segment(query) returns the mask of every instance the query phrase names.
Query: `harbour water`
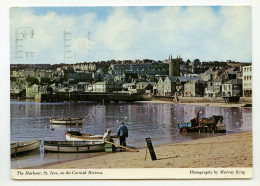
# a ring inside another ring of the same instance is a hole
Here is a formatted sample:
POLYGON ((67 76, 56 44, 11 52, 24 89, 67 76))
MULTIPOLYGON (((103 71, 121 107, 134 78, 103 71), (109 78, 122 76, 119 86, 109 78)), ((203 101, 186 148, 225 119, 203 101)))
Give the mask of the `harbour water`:
MULTIPOLYGON (((211 107, 184 105, 179 105, 168 103, 126 103, 122 102, 116 103, 105 103, 105 104, 94 102, 73 102, 51 103, 40 103, 11 100, 11 142, 25 141, 34 139, 49 140, 65 140, 65 132, 68 130, 81 130, 81 132, 92 134, 103 134, 105 129, 112 129, 112 134, 116 132, 120 122, 124 121, 128 128, 129 132, 129 138, 127 138, 127 146, 131 146, 139 148, 146 146, 145 138, 150 137, 154 146, 169 143, 174 143, 201 138, 210 137, 214 135, 224 135, 215 133, 190 133, 182 134, 178 132, 177 123, 188 122, 193 117, 198 110, 200 113, 200 117, 210 117, 213 115, 222 115, 227 126, 227 133, 233 133, 247 131, 252 129, 252 108, 229 108, 211 107), (51 127, 49 118, 76 117, 85 118, 83 124, 77 127, 73 126, 56 125, 51 127)), ((43 148, 39 148, 41 149, 15 156, 11 158, 11 168, 24 168, 62 161, 66 161, 93 156, 100 155, 104 153, 44 153, 43 148)))

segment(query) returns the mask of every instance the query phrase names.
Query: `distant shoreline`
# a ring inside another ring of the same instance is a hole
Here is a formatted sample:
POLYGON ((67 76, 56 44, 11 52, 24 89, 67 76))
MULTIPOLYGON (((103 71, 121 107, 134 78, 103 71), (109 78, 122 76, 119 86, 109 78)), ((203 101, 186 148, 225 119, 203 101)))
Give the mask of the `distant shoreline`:
MULTIPOLYGON (((251 104, 241 103, 230 103, 212 102, 188 102, 190 103, 182 102, 175 102, 167 100, 148 100, 146 101, 135 101, 132 103, 162 103, 167 104, 190 105, 198 106, 213 107, 218 107, 233 108, 244 107, 248 108, 252 108, 252 102, 251 104)), ((12 100, 25 101, 34 102, 36 102, 31 99, 9 99, 12 100)), ((87 101, 90 102, 96 102, 94 101, 87 101)), ((83 101, 79 101, 77 102, 81 102, 83 101)), ((73 101, 72 101, 70 102, 75 102, 73 101)), ((67 100, 66 102, 68 102, 67 100)))
MULTIPOLYGON (((184 105, 192 105, 197 106, 214 107, 226 107, 230 108, 235 107, 244 107, 248 104, 234 103, 195 103, 197 102, 193 103, 181 103, 179 102, 177 103, 169 101, 153 100, 149 101, 137 101, 134 103, 165 103, 169 104, 184 105)), ((250 107, 245 107, 248 108, 252 108, 252 106, 248 106, 250 107)))

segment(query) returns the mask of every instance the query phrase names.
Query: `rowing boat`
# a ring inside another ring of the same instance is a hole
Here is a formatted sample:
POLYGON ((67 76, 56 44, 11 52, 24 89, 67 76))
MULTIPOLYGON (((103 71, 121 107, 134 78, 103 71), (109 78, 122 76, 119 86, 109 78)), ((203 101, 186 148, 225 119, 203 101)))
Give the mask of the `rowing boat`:
POLYGON ((90 142, 84 141, 44 141, 44 149, 45 151, 58 152, 93 152, 104 151, 104 141, 103 143, 95 144, 91 144, 90 142))
POLYGON ((68 131, 64 134, 66 134, 66 140, 69 141, 86 141, 92 144, 97 144, 105 142, 103 140, 103 135, 94 135, 82 133, 78 131, 68 131))
POLYGON ((50 118, 50 122, 53 124, 68 125, 72 125, 81 124, 83 123, 83 119, 81 118, 50 118))
POLYGON ((12 154, 16 154, 18 153, 30 151, 36 149, 40 147, 40 145, 41 141, 39 140, 33 140, 29 141, 25 141, 21 142, 11 143, 10 148, 10 152, 12 156, 12 154))

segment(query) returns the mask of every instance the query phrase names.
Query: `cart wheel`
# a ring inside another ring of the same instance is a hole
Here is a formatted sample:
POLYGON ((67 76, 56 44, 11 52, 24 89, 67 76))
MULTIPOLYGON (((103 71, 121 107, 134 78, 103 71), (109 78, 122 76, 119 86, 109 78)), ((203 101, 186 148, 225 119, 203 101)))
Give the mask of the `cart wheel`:
POLYGON ((181 132, 184 133, 188 132, 187 131, 186 127, 182 127, 184 128, 181 128, 181 132))

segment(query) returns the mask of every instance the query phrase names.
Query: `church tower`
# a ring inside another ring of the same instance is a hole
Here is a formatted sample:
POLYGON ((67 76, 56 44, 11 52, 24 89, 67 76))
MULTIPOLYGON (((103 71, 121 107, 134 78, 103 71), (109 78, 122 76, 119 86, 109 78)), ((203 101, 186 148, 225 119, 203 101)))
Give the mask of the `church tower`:
POLYGON ((172 56, 169 56, 169 76, 173 76, 173 63, 172 56))
POLYGON ((176 59, 172 59, 172 55, 170 56, 169 57, 169 76, 180 76, 180 63, 182 60, 183 59, 179 56, 178 55, 176 59))

